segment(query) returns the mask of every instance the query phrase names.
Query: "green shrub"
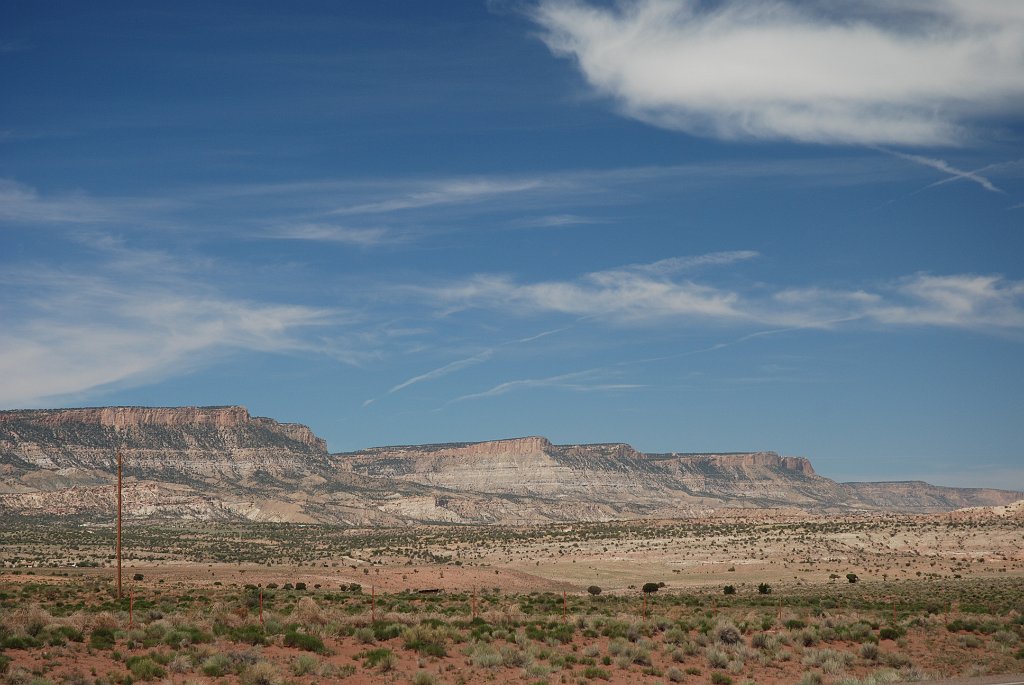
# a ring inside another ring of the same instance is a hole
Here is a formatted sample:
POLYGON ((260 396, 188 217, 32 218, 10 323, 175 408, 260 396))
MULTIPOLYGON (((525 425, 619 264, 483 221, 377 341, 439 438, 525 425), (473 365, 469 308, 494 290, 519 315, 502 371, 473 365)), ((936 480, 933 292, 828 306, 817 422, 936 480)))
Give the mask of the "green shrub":
POLYGON ((426 671, 419 671, 413 676, 412 685, 438 685, 439 682, 436 676, 426 671))
POLYGON ((882 640, 895 640, 902 636, 902 631, 894 627, 882 627, 879 632, 879 638, 882 640))
POLYGON ((404 648, 418 652, 426 656, 441 657, 447 656, 446 643, 446 636, 444 632, 436 629, 432 629, 421 625, 405 630, 403 634, 404 648))
POLYGON ((392 650, 385 648, 379 648, 362 652, 363 664, 366 669, 376 668, 382 672, 387 672, 393 669, 397 665, 398 661, 392 650))
POLYGON ((671 666, 665 670, 664 675, 668 681, 677 683, 685 681, 685 675, 683 671, 675 666, 671 666))
POLYGON ((739 629, 730 621, 721 621, 714 627, 714 634, 716 639, 720 642, 731 645, 741 642, 742 635, 739 629))
POLYGON ((259 661, 244 670, 240 677, 242 685, 281 685, 283 682, 283 678, 273 663, 266 661, 259 661))
POLYGON ((376 639, 382 641, 390 640, 399 636, 403 633, 404 627, 402 624, 386 622, 387 621, 376 621, 372 626, 376 639))
POLYGON ((595 679, 610 680, 611 677, 609 672, 605 669, 595 666, 588 666, 583 671, 583 677, 587 679, 595 679))
POLYGON ((822 685, 823 681, 821 674, 816 672, 805 672, 798 682, 798 685, 822 685))
POLYGON ((711 682, 715 685, 732 685, 733 679, 729 676, 725 674, 717 671, 711 673, 711 682))
POLYGON ((240 626, 228 629, 225 634, 231 641, 253 645, 261 645, 266 644, 266 635, 263 626, 256 624, 245 624, 240 626))
POLYGON ((772 590, 770 585, 766 583, 762 582, 757 587, 759 595, 760 594, 766 595, 771 593, 772 590))
POLYGON ((164 677, 167 671, 148 656, 133 656, 126 659, 126 664, 131 672, 133 677, 138 680, 150 680, 164 677))
POLYGON ((194 626, 179 626, 166 633, 163 642, 169 646, 176 647, 212 642, 212 636, 198 628, 194 626))
POLYGON ((306 651, 321 653, 327 652, 324 644, 320 637, 305 633, 299 633, 293 629, 286 632, 284 638, 284 645, 288 647, 294 647, 306 651))
POLYGON ((231 672, 232 668, 232 661, 227 655, 220 653, 215 653, 204 660, 200 667, 203 674, 212 677, 221 677, 231 672))
POLYGON ((878 645, 873 643, 865 643, 861 645, 859 653, 862 658, 873 661, 878 659, 880 651, 878 645))
POLYGON ((301 676, 318 673, 320 666, 319 658, 311 654, 301 654, 296 656, 292 663, 292 671, 295 676, 301 676))
POLYGON ((91 632, 90 639, 90 647, 100 650, 108 650, 113 649, 115 642, 114 633, 112 629, 104 627, 97 627, 91 632))
MULTIPOLYGON (((34 638, 27 636, 17 636, 11 635, 0 640, 0 648, 7 649, 29 649, 40 646, 40 642, 34 638)), ((110 646, 105 649, 113 648, 113 642, 110 646)))
POLYGON ((705 655, 711 668, 725 668, 729 662, 729 657, 727 653, 717 648, 710 648, 706 650, 705 655))
POLYGON ((503 662, 503 658, 500 652, 490 645, 486 643, 477 643, 472 649, 469 655, 473 665, 478 667, 493 668, 500 666, 503 662))

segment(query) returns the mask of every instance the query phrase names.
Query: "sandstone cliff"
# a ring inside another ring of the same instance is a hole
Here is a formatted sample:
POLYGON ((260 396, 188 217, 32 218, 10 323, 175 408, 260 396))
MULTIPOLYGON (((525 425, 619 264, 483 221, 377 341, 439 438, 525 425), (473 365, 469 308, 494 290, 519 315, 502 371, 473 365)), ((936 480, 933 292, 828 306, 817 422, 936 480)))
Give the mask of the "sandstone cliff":
POLYGON ((816 474, 808 459, 782 456, 773 452, 644 454, 625 444, 554 445, 544 438, 535 436, 517 439, 436 445, 382 447, 331 456, 338 468, 365 476, 443 488, 463 493, 522 498, 523 517, 529 518, 537 511, 526 504, 541 498, 552 503, 545 508, 587 519, 684 516, 724 507, 777 507, 794 506, 817 511, 894 511, 919 513, 951 510, 962 506, 1007 503, 1020 495, 1004 491, 945 488, 919 483, 841 484, 816 474))
POLYGON ((509 524, 557 521, 687 517, 724 509, 796 507, 813 511, 872 511, 939 512, 967 506, 1006 505, 1024 495, 995 490, 941 488, 923 483, 838 483, 816 474, 808 460, 769 452, 644 454, 623 443, 555 445, 542 437, 431 445, 379 447, 346 454, 329 454, 325 443, 304 426, 251 416, 244 407, 114 407, 0 412, 0 513, 108 518, 113 514, 116 453, 122 454, 125 477, 125 507, 128 516, 207 520, 234 519, 376 525, 428 522, 509 524))

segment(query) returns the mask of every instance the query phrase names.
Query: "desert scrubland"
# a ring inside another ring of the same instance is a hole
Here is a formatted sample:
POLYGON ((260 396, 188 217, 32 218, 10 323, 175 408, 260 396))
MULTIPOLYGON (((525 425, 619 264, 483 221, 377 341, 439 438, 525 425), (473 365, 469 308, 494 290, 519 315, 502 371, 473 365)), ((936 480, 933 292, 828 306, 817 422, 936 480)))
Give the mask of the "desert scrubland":
POLYGON ((113 527, 91 523, 70 527, 40 519, 16 519, 0 533, 4 565, 0 579, 0 664, 10 685, 238 682, 242 685, 310 685, 321 682, 470 683, 880 683, 1024 671, 1024 530, 1015 509, 923 516, 888 515, 831 517, 747 510, 700 520, 599 523, 529 527, 437 526, 367 529, 295 524, 179 525, 127 524, 124 533, 123 597, 116 599, 113 527))

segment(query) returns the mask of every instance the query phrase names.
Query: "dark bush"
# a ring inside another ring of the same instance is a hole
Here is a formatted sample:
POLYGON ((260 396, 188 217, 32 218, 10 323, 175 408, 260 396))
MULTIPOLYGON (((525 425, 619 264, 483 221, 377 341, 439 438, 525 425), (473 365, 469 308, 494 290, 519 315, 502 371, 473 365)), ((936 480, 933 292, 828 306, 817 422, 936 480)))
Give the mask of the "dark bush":
POLYGON ((652 582, 647 582, 642 587, 642 592, 649 594, 654 593, 658 591, 660 587, 658 583, 652 582))
POLYGON ((126 663, 134 678, 138 680, 150 680, 164 677, 167 671, 159 665, 150 656, 141 656, 137 655, 127 658, 126 663))
POLYGON ((307 651, 319 653, 324 653, 326 649, 321 639, 317 636, 303 633, 299 633, 294 630, 290 630, 285 633, 284 640, 284 646, 293 647, 307 651))
POLYGON ((765 594, 763 595, 771 594, 771 587, 769 584, 761 582, 757 587, 759 594, 765 594))
POLYGON ((902 631, 894 627, 885 627, 880 629, 879 634, 879 638, 882 640, 895 640, 902 636, 902 631))
POLYGON ((93 630, 90 636, 90 647, 95 649, 106 650, 113 649, 115 642, 114 634, 112 629, 100 627, 93 630))
POLYGON ((587 588, 587 591, 590 595, 595 596, 601 594, 602 590, 599 586, 592 585, 587 588))
POLYGON ((736 590, 735 586, 731 585, 725 585, 722 592, 726 595, 732 595, 736 594, 736 590))

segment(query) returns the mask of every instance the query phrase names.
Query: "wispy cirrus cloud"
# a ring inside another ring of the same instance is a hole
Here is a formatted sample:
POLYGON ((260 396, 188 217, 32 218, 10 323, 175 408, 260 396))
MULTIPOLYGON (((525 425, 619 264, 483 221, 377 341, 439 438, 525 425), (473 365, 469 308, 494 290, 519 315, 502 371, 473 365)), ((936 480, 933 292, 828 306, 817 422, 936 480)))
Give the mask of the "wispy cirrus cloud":
POLYGON ((998 275, 959 274, 942 276, 927 274, 917 274, 900 280, 893 285, 891 298, 874 303, 868 309, 868 315, 882 323, 892 325, 932 326, 988 330, 1024 330, 1024 282, 1010 280, 998 275))
MULTIPOLYGON (((471 356, 459 359, 410 378, 388 389, 385 395, 391 395, 419 383, 434 381, 449 375, 491 360, 499 349, 513 345, 520 345, 536 341, 568 330, 569 326, 544 331, 505 342, 495 347, 485 349, 471 356)), ((366 407, 376 402, 378 398, 372 398, 363 402, 362 406, 366 407)))
POLYGON ((639 322, 681 317, 742 320, 749 316, 736 308, 739 295, 695 282, 672 280, 672 276, 700 266, 728 264, 756 257, 758 253, 751 251, 735 251, 661 260, 648 264, 635 264, 587 274, 576 281, 553 281, 523 284, 501 275, 479 275, 461 282, 424 290, 453 310, 465 307, 487 306, 516 309, 525 312, 541 310, 622 322, 639 322))
POLYGON ((1005 194, 1003 190, 995 185, 991 180, 983 175, 985 169, 994 168, 1000 165, 990 165, 986 168, 973 171, 958 169, 944 160, 940 159, 905 153, 879 148, 886 153, 911 162, 937 170, 948 175, 947 178, 927 186, 932 187, 956 180, 966 180, 978 184, 987 191, 1005 194))
POLYGON ((427 381, 435 380, 448 375, 483 362, 491 358, 493 354, 493 350, 486 350, 482 352, 469 357, 457 360, 427 372, 408 379, 392 387, 388 390, 387 394, 392 394, 416 384, 427 381))
POLYGON ((607 220, 594 217, 590 217, 573 214, 553 214, 519 220, 515 222, 515 226, 526 228, 556 228, 568 226, 605 223, 607 220))
POLYGON ((0 179, 0 219, 26 223, 73 223, 80 224, 100 222, 118 218, 120 213, 113 208, 98 201, 84 193, 67 193, 51 196, 44 196, 31 186, 9 179, 0 179))
POLYGON ((539 378, 520 379, 503 382, 481 392, 463 395, 453 400, 449 404, 466 401, 483 399, 497 396, 519 390, 541 388, 558 388, 580 392, 593 392, 635 389, 645 387, 641 384, 612 383, 595 380, 607 375, 606 369, 593 369, 539 378))
POLYGON ((683 257, 589 273, 576 279, 522 283, 504 275, 480 275, 458 282, 415 290, 446 312, 469 308, 487 308, 525 316, 555 313, 565 314, 622 327, 678 325, 683 323, 722 326, 770 325, 786 330, 819 328, 829 329, 856 321, 872 327, 939 327, 1019 334, 1024 332, 1024 282, 1011 280, 999 275, 956 274, 946 275, 917 274, 857 289, 840 290, 821 287, 772 287, 761 283, 742 290, 678 277, 682 272, 702 264, 726 264, 751 258, 756 252, 735 252, 683 257))
POLYGON ((385 213, 443 205, 456 205, 480 202, 492 197, 523 193, 540 189, 544 186, 544 181, 536 178, 514 179, 495 179, 479 178, 477 179, 454 179, 428 183, 422 188, 398 196, 341 207, 328 213, 335 215, 352 215, 385 213))
POLYGON ((25 406, 114 385, 135 385, 192 371, 220 355, 241 351, 293 354, 316 353, 344 359, 347 353, 308 334, 339 322, 339 311, 296 304, 264 302, 232 297, 197 280, 197 271, 169 255, 155 251, 134 251, 115 241, 96 241, 96 269, 27 265, 0 268, 0 286, 9 297, 0 309, 5 323, 0 333, 0 405, 25 406))
POLYGON ((403 243, 411 238, 407 233, 401 233, 392 229, 380 227, 374 228, 357 228, 320 223, 305 223, 297 225, 280 227, 264 233, 261 237, 270 239, 335 243, 368 248, 403 243))
POLYGON ((1020 110, 1024 93, 1024 52, 1024 14, 1019 3, 996 0, 896 0, 859 3, 729 0, 710 4, 695 0, 637 0, 608 7, 575 0, 541 0, 530 15, 543 30, 542 38, 554 53, 574 59, 591 87, 617 101, 625 115, 665 128, 721 138, 787 139, 821 143, 931 145, 956 145, 970 138, 973 120, 1020 110))

